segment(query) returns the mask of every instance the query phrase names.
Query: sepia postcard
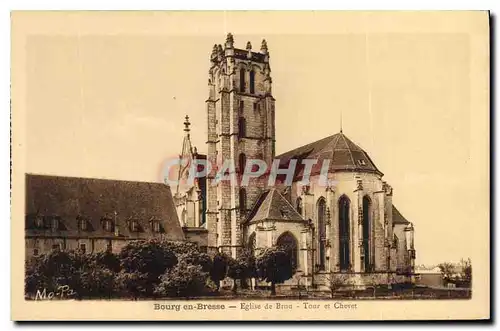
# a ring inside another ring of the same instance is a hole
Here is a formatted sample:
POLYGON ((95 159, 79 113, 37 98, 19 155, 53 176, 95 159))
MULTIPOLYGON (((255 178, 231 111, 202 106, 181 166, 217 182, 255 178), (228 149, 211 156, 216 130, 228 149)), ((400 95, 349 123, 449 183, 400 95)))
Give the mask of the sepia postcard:
POLYGON ((76 320, 184 321, 207 320, 490 320, 490 17, 487 11, 368 12, 298 11, 221 11, 41 12, 20 11, 11 13, 12 35, 11 113, 12 117, 12 319, 17 321, 76 320))

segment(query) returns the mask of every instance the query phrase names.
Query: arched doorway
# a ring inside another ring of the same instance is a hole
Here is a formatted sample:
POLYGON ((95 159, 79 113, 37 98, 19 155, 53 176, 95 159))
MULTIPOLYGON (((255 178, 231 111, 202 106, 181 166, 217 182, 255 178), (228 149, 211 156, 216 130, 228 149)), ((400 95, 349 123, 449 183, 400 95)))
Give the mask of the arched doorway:
POLYGON ((363 214, 362 229, 364 264, 364 271, 368 272, 372 271, 373 263, 372 264, 371 247, 371 201, 368 196, 364 196, 362 204, 363 204, 363 214))
POLYGON ((298 265, 298 244, 296 239, 294 235, 289 232, 286 232, 279 236, 277 240, 277 246, 281 247, 287 251, 290 255, 292 264, 292 269, 295 271, 298 265))
POLYGON ((342 196, 339 200, 338 204, 339 214, 339 247, 340 269, 342 271, 350 271, 350 201, 346 196, 342 196))

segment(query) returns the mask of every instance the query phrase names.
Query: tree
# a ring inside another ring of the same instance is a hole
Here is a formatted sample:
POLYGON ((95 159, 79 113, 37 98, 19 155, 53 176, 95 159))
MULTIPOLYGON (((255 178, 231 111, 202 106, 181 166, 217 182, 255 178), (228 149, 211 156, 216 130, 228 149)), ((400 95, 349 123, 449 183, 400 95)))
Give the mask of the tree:
POLYGON ((80 289, 76 292, 80 299, 81 298, 85 297, 92 298, 111 298, 114 292, 115 288, 115 283, 116 273, 102 265, 95 265, 86 270, 82 270, 79 275, 80 283, 81 284, 80 289))
POLYGON ((239 262, 244 265, 244 273, 241 279, 241 281, 242 287, 246 288, 248 286, 246 280, 246 279, 250 278, 256 278, 258 277, 256 269, 256 259, 252 251, 248 250, 249 249, 244 249, 238 258, 239 262))
POLYGON ((334 294, 343 286, 347 283, 348 277, 348 275, 346 274, 330 273, 328 277, 327 278, 327 285, 330 291, 331 298, 334 298, 334 294))
POLYGON ((92 259, 94 260, 96 265, 99 266, 106 268, 114 272, 119 272, 121 269, 120 260, 118 256, 109 251, 104 251, 106 252, 99 252, 92 255, 92 259))
POLYGON ((460 277, 465 286, 469 287, 471 286, 472 278, 472 271, 471 260, 469 257, 467 260, 463 259, 461 259, 460 264, 460 277))
POLYGON ((438 266, 441 272, 442 276, 446 283, 447 282, 451 282, 454 274, 455 272, 455 267, 452 263, 446 262, 439 264, 438 266))
POLYGON ((228 264, 228 257, 224 254, 219 252, 213 257, 213 261, 212 266, 210 272, 210 276, 211 280, 215 283, 216 287, 216 291, 219 291, 220 287, 220 281, 224 279, 225 278, 227 274, 228 264))
POLYGON ((168 297, 193 297, 202 295, 206 289, 207 273, 203 271, 202 266, 189 264, 181 260, 175 267, 169 270, 163 275, 160 277, 160 281, 155 290, 155 294, 168 297))
POLYGON ((177 264, 177 258, 173 251, 163 242, 155 239, 144 241, 132 241, 123 247, 119 255, 121 263, 122 273, 119 280, 124 289, 135 296, 140 295, 150 296, 153 295, 155 286, 160 282, 159 277, 167 271, 177 264))
POLYGON ((205 253, 201 253, 197 251, 192 251, 183 254, 177 255, 177 256, 178 261, 180 261, 184 262, 189 265, 196 265, 201 267, 203 272, 209 273, 212 267, 212 260, 209 255, 205 253))
POLYGON ((116 275, 115 280, 115 288, 119 293, 120 297, 127 296, 131 297, 135 299, 150 293, 155 289, 151 290, 151 286, 155 287, 155 284, 151 284, 148 282, 149 278, 147 274, 142 273, 138 272, 127 272, 123 270, 116 275))
POLYGON ((290 255, 284 250, 278 247, 274 247, 270 248, 266 248, 257 258, 256 263, 257 272, 260 278, 271 284, 271 295, 276 295, 276 289, 275 285, 283 282, 289 279, 293 276, 293 268, 290 255))
POLYGON ((233 293, 237 293, 237 280, 241 280, 245 277, 246 271, 247 265, 246 267, 245 261, 240 258, 236 259, 229 257, 228 260, 228 265, 227 276, 233 279, 233 285, 232 289, 233 293))
POLYGON ((55 292, 59 286, 70 286, 70 288, 77 290, 81 287, 80 283, 79 274, 85 264, 85 256, 71 251, 52 250, 53 251, 27 261, 25 273, 25 294, 34 296, 38 290, 46 289, 49 292, 55 292))

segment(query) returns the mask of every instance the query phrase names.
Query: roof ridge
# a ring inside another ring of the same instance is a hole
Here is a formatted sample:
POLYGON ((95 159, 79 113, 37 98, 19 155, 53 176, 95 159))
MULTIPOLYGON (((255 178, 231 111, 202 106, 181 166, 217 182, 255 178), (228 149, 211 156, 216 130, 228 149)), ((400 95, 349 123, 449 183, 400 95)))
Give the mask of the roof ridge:
POLYGON ((265 212, 265 219, 269 218, 270 214, 270 210, 271 210, 270 206, 272 205, 274 194, 276 192, 276 188, 271 188, 269 193, 270 193, 266 199, 269 198, 269 204, 266 206, 267 210, 265 212))
POLYGON ((255 216, 259 210, 262 205, 262 204, 267 198, 267 197, 269 194, 271 189, 267 189, 262 192, 259 195, 257 199, 250 210, 250 211, 245 218, 246 219, 242 222, 246 222, 255 216), (260 200, 261 203, 259 204, 258 204, 260 200), (265 197, 262 196, 266 195, 265 196, 265 197))
POLYGON ((85 177, 79 176, 59 175, 47 174, 29 173, 25 173, 26 177, 33 177, 31 178, 40 177, 59 179, 79 180, 98 181, 118 182, 125 183, 137 183, 146 184, 159 185, 169 187, 169 185, 161 182, 156 182, 141 180, 119 179, 107 178, 85 177))
POLYGON ((354 168, 356 169, 357 167, 356 163, 352 154, 352 153, 351 149, 350 149, 345 136, 342 132, 341 134, 342 138, 343 138, 348 150, 351 157, 351 159, 353 163, 354 168))
MULTIPOLYGON (((335 148, 340 138, 340 134, 343 134, 341 133, 335 135, 337 139, 336 138, 335 144, 333 144, 331 151, 331 157, 330 161, 331 163, 334 158, 334 154, 335 155, 336 148, 335 148)), ((330 165, 329 166, 330 168, 330 165)))

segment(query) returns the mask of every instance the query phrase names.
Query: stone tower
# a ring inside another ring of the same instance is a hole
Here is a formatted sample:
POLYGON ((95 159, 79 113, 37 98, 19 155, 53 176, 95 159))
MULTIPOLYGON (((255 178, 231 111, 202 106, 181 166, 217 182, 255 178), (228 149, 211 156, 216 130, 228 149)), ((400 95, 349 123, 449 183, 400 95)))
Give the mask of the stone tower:
POLYGON ((262 179, 251 179, 248 186, 241 186, 241 176, 246 166, 251 167, 246 160, 255 159, 263 160, 269 168, 275 155, 275 100, 272 95, 272 84, 267 43, 263 40, 259 52, 252 51, 252 44, 248 42, 245 49, 235 48, 232 34, 228 34, 224 46, 215 44, 211 52, 208 85, 209 96, 207 100, 208 132, 208 160, 212 165, 212 170, 207 179, 207 208, 206 217, 208 233, 208 249, 216 249, 236 257, 241 247, 246 246, 241 224, 260 195, 266 189, 267 181, 262 179), (234 166, 223 173, 236 180, 216 180, 216 172, 230 160, 234 166))

